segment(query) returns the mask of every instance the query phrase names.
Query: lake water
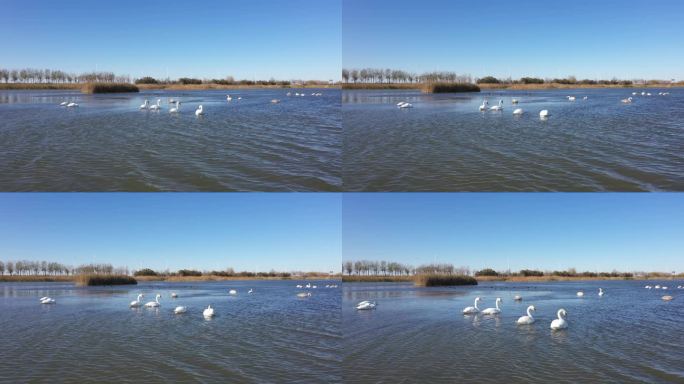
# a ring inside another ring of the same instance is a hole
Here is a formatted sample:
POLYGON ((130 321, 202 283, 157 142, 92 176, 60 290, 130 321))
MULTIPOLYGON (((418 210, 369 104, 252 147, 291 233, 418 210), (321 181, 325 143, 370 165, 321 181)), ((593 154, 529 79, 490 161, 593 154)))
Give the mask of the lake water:
POLYGON ((597 282, 539 283, 489 283, 474 287, 416 288, 408 284, 345 284, 343 291, 344 381, 348 383, 452 383, 456 382, 509 383, 569 383, 573 382, 620 383, 684 383, 684 316, 684 290, 672 289, 684 282, 666 282, 670 287, 669 291, 643 289, 645 282, 633 281, 597 282), (464 307, 471 306, 476 295, 482 297, 480 308, 494 307, 495 297, 503 298, 502 314, 495 316, 464 316, 461 312, 464 307), (549 327, 559 308, 567 309, 569 329, 553 332, 549 327), (536 323, 526 326, 515 325, 518 317, 523 316, 528 305, 536 306, 536 323), (353 306, 361 300, 377 300, 376 310, 356 311, 353 306), (669 303, 660 299, 665 293, 676 297, 669 303), (514 302, 513 298, 517 293, 523 296, 523 302, 514 302), (598 287, 604 287, 605 296, 598 298, 598 287), (585 298, 576 297, 577 290, 584 290, 585 298))
POLYGON ((635 96, 633 104, 624 104, 620 101, 640 89, 600 89, 533 91, 505 91, 459 94, 423 94, 417 91, 344 91, 342 111, 344 124, 343 163, 343 181, 345 190, 362 191, 684 191, 684 89, 647 89, 653 96, 635 96), (504 112, 479 112, 478 107, 487 96, 491 106, 504 99, 504 112), (396 104, 401 101, 412 102, 414 109, 398 109, 396 104), (539 111, 548 109, 552 115, 547 120, 540 120, 539 111), (513 116, 512 111, 520 107, 526 112, 520 117, 513 116), (572 103, 565 98, 571 94, 578 99, 572 103), (521 100, 517 106, 512 105, 512 97, 521 100), (657 96, 662 91, 672 92, 667 96, 657 96))
POLYGON ((340 91, 335 89, 306 89, 306 97, 287 97, 286 93, 300 90, 266 90, 212 91, 148 91, 137 94, 113 94, 87 95, 72 91, 0 91, 0 191, 332 191, 341 189, 341 142, 340 91), (158 112, 140 111, 139 107, 147 98, 152 103, 162 99, 162 110, 158 112), (169 98, 180 99, 182 113, 178 115, 169 114, 169 98), (67 100, 79 103, 79 108, 59 107, 60 103, 67 100), (201 103, 206 115, 198 119, 193 112, 201 103), (234 97, 232 102, 226 102, 226 93, 234 97), (272 104, 271 99, 280 99, 282 103, 272 104), (319 97, 309 95, 316 92, 324 93, 319 97))
POLYGON ((137 286, 109 288, 76 288, 71 284, 49 283, 36 284, 20 283, 0 283, 0 325, 2 344, 0 351, 0 381, 9 378, 14 382, 53 382, 57 381, 86 382, 101 381, 275 383, 287 382, 320 383, 340 382, 341 362, 340 305, 341 299, 340 288, 322 288, 330 282, 318 281, 319 289, 311 289, 312 297, 296 298, 298 281, 243 281, 188 283, 144 283, 137 286), (144 302, 152 301, 158 292, 162 295, 160 309, 130 309, 129 304, 140 292, 145 294, 144 302), (211 303, 217 315, 210 320, 203 319, 202 312, 211 303), (43 296, 51 296, 58 301, 53 305, 40 305, 38 299, 43 296), (188 313, 176 316, 172 310, 178 305, 188 306, 188 313), (238 296, 228 296, 228 289, 238 289, 238 296), (180 297, 171 300, 170 293, 175 291, 180 297))

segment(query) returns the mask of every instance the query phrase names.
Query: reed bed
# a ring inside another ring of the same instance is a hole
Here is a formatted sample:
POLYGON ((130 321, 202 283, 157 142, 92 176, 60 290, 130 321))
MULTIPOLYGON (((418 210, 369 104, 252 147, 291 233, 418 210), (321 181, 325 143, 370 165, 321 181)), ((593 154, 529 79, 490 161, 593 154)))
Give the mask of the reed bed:
POLYGON ((0 90, 77 90, 82 88, 83 84, 75 83, 0 83, 0 90))
POLYGON ((84 85, 81 89, 82 93, 90 94, 107 93, 132 93, 139 92, 139 88, 135 85, 127 83, 89 83, 84 85))
POLYGON ((477 84, 461 83, 427 83, 422 86, 421 90, 425 93, 451 93, 474 92, 480 92, 480 88, 477 84))
POLYGON ((423 274, 419 275, 415 275, 414 284, 418 286, 430 287, 433 286, 449 286, 472 285, 477 285, 478 281, 474 277, 462 275, 433 274, 432 274, 423 274))
POLYGON ((73 281, 73 277, 61 275, 57 276, 43 275, 0 275, 0 282, 68 282, 73 281))
POLYGON ((479 84, 480 88, 489 90, 490 89, 498 90, 498 89, 521 90, 534 90, 557 89, 589 89, 612 88, 675 88, 684 86, 684 84, 634 84, 630 85, 598 84, 571 84, 549 83, 542 84, 479 84))
POLYGON ((363 90, 367 89, 370 90, 393 89, 405 90, 416 89, 420 89, 423 85, 419 83, 342 83, 342 89, 347 90, 363 90))
POLYGON ((94 274, 84 274, 82 275, 75 276, 74 281, 76 285, 81 286, 95 286, 118 285, 133 285, 137 284, 137 280, 131 276, 123 275, 94 274))
POLYGON ((345 275, 341 277, 343 283, 363 283, 367 282, 370 283, 393 282, 414 282, 414 276, 391 276, 359 275, 345 275))

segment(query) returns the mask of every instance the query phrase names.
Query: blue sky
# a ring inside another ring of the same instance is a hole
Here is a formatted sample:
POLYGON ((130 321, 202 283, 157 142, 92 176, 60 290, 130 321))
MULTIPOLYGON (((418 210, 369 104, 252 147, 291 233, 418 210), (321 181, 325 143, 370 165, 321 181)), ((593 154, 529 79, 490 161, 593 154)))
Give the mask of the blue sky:
POLYGON ((4 37, 0 67, 11 68, 27 67, 61 69, 76 72, 99 69, 139 77, 147 75, 176 78, 182 76, 220 78, 231 75, 237 78, 317 79, 321 80, 338 79, 341 66, 341 0, 203 0, 199 1, 189 0, 120 0, 115 2, 83 0, 3 0, 0 13, 0 35, 4 37))
POLYGON ((264 271, 271 270, 338 271, 341 258, 341 198, 339 194, 256 193, 204 194, 199 193, 179 194, 147 194, 117 193, 74 194, 0 194, 0 260, 50 260, 75 265, 92 262, 99 262, 138 269, 145 267, 176 270, 180 268, 221 269, 232 267, 237 270, 264 271))
POLYGON ((579 270, 600 271, 684 271, 684 195, 675 193, 631 194, 592 193, 588 194, 493 193, 489 194, 455 194, 375 193, 371 194, 344 194, 343 199, 343 259, 348 260, 364 259, 375 260, 391 260, 416 265, 438 261, 478 269, 489 267, 501 270, 537 269, 552 270, 574 267, 579 270))
POLYGON ((584 0, 562 1, 534 0, 457 0, 343 0, 343 64, 345 68, 361 67, 400 68, 412 71, 451 70, 480 77, 487 75, 518 78, 522 76, 563 77, 574 75, 580 78, 635 78, 684 79, 684 51, 682 47, 684 2, 677 0, 584 0))

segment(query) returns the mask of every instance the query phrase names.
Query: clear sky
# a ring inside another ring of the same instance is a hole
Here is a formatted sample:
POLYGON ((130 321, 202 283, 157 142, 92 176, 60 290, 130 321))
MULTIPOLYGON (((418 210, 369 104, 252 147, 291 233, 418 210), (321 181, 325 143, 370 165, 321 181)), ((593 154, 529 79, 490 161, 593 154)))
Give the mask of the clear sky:
POLYGON ((139 268, 167 269, 191 268, 203 270, 233 268, 237 270, 260 271, 339 271, 341 256, 341 198, 340 194, 254 193, 203 194, 199 193, 179 194, 171 193, 135 194, 131 193, 63 194, 0 194, 0 260, 46 260, 75 265, 92 262, 139 268))
POLYGON ((98 69, 139 77, 146 75, 176 78, 184 76, 192 77, 223 78, 229 74, 238 79, 269 79, 339 79, 341 68, 341 0, 144 0, 93 1, 89 0, 3 0, 0 9, 0 34, 3 38, 0 67, 9 68, 35 67, 80 72, 98 69))
POLYGON ((684 79, 684 21, 684 0, 574 0, 570 1, 524 0, 515 1, 505 0, 343 0, 343 64, 344 68, 365 67, 395 68, 418 72, 437 70, 450 70, 479 77, 487 75, 518 78, 523 76, 597 78, 633 78, 684 79))
POLYGON ((344 194, 342 203, 343 231, 343 259, 391 260, 415 265, 433 262, 447 262, 477 270, 487 267, 516 271, 521 269, 562 270, 572 267, 585 271, 684 271, 684 195, 676 193, 626 194, 593 193, 561 194, 519 193, 461 194, 374 193, 370 194, 344 194))

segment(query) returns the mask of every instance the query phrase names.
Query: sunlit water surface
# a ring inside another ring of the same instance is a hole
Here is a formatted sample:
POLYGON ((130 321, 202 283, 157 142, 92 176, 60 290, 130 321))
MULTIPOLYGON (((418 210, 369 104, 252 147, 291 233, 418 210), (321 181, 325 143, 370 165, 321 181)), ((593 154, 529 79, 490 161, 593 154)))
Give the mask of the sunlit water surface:
POLYGON ((112 94, 86 95, 73 91, 0 91, 0 191, 328 191, 341 189, 341 142, 340 91, 332 89, 307 89, 305 97, 286 97, 287 89, 266 90, 212 91, 147 91, 136 94, 112 94), (158 113, 138 109, 145 99, 155 104, 157 99, 162 99, 162 109, 158 113), (170 99, 180 99, 181 114, 170 114, 170 99), (64 100, 79 103, 78 109, 58 106, 64 100), (195 109, 202 104, 205 114, 202 118, 195 117, 195 109), (228 93, 234 98, 230 103, 225 100, 228 93), (277 104, 271 103, 272 98, 282 100, 277 104), (319 91, 323 96, 310 96, 319 91))
POLYGON ((532 91, 503 91, 461 94, 423 94, 418 91, 344 91, 342 111, 344 124, 343 163, 343 181, 345 190, 364 191, 627 191, 684 190, 684 89, 647 89, 653 96, 635 96, 631 105, 620 102, 640 88, 532 91), (488 98, 491 106, 504 101, 503 112, 479 112, 484 97, 488 98), (406 100, 414 105, 412 109, 398 109, 396 103, 406 100), (539 112, 545 109, 552 114, 545 120, 540 119, 539 112), (522 107, 524 115, 514 116, 512 111, 522 107), (576 95, 576 101, 570 102, 565 96, 576 95), (518 99, 520 104, 512 105, 512 98, 518 99), (658 96, 663 91, 671 92, 666 96, 658 96))
POLYGON ((539 283, 485 283, 475 287, 416 288, 408 284, 346 284, 343 291, 344 381, 348 383, 443 383, 466 382, 497 383, 590 383, 684 383, 684 291, 674 288, 684 282, 660 282, 669 285, 669 291, 644 289, 645 282, 634 281, 604 282, 539 283), (472 305, 476 296, 482 297, 480 308, 494 307, 496 297, 503 298, 502 312, 499 316, 462 315, 462 308, 472 305), (567 309, 569 329, 561 331, 551 331, 550 324, 559 308, 567 309), (536 307, 536 323, 518 327, 515 320, 524 315, 528 304, 536 307), (375 310, 356 311, 353 306, 361 300, 374 300, 379 304, 375 310), (660 299, 666 293, 675 297, 670 303, 660 299), (597 296, 599 286, 606 290, 603 297, 597 296), (519 294, 524 298, 521 302, 514 302, 513 297, 519 294), (580 289, 586 293, 582 299, 575 295, 580 289))
POLYGON ((340 288, 322 288, 328 282, 318 281, 319 289, 311 289, 312 297, 297 298, 296 281, 236 281, 201 283, 144 283, 137 286, 109 288, 76 288, 72 284, 50 283, 0 283, 0 325, 2 345, 0 349, 0 381, 10 378, 12 382, 122 382, 138 382, 323 383, 340 382, 341 359, 340 288), (141 292, 145 294, 144 302, 152 301, 158 292, 162 295, 160 309, 129 309, 129 304, 141 292), (208 304, 215 308, 216 316, 207 321, 201 314, 208 304), (58 301, 53 305, 40 305, 38 298, 49 295, 58 301), (187 306, 189 312, 176 316, 172 311, 178 305, 187 306), (229 289, 236 289, 239 293, 235 297, 228 294, 229 289), (170 298, 172 292, 178 293, 178 298, 170 298))

